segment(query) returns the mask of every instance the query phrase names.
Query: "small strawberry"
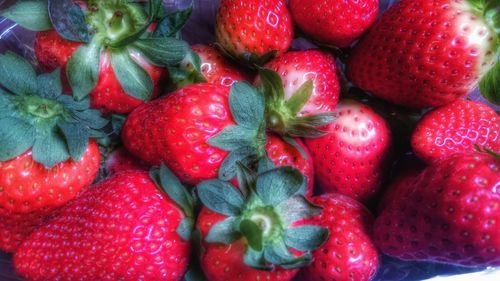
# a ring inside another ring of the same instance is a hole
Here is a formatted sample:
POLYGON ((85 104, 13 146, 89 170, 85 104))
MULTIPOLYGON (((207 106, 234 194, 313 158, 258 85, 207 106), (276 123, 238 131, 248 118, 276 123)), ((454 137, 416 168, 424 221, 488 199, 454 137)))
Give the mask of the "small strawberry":
POLYGON ((131 170, 148 171, 148 166, 140 160, 131 155, 125 148, 119 148, 111 153, 106 160, 104 167, 108 176, 110 176, 123 171, 131 170))
POLYGON ((315 40, 325 44, 341 47, 349 47, 351 43, 363 34, 375 21, 377 17, 379 9, 379 0, 351 0, 347 1, 325 0, 318 1, 316 0, 289 0, 289 8, 295 23, 300 29, 315 40))
POLYGON ((239 82, 230 87, 203 83, 190 85, 139 107, 130 114, 123 127, 122 138, 125 146, 133 155, 154 166, 164 162, 184 183, 196 184, 204 180, 220 177, 226 181, 235 177, 235 162, 240 161, 250 165, 267 155, 271 158, 275 165, 285 164, 297 167, 310 179, 308 191, 312 190, 312 168, 310 160, 306 159, 307 153, 298 139, 291 140, 303 154, 298 153, 293 147, 277 137, 266 134, 264 126, 264 98, 260 92, 246 83, 239 82))
POLYGON ((457 152, 469 152, 474 151, 474 146, 477 145, 495 151, 500 151, 500 118, 497 112, 483 103, 465 100, 459 100, 452 103, 436 109, 426 114, 418 124, 412 136, 412 147, 416 155, 428 163, 433 163, 444 157, 451 155, 457 152))
POLYGON ((216 30, 215 30, 217 42, 229 55, 246 62, 261 64, 265 62, 274 56, 282 54, 288 50, 292 42, 294 35, 291 16, 288 10, 285 0, 270 0, 266 1, 256 0, 222 0, 219 5, 216 22, 216 30))
POLYGON ((369 107, 353 100, 342 100, 335 110, 336 120, 325 128, 327 135, 313 139, 306 139, 305 142, 313 158, 317 182, 324 192, 337 192, 354 198, 363 202, 370 200, 379 190, 389 167, 391 142, 392 138, 389 128, 385 120, 377 114, 369 107))
POLYGON ((478 85, 480 80, 484 77, 481 83, 482 93, 492 101, 500 103, 499 90, 495 83, 500 80, 500 64, 496 63, 500 46, 498 18, 498 0, 401 0, 384 13, 380 19, 354 49, 347 65, 347 73, 352 82, 361 88, 383 99, 396 104, 414 108, 435 107, 449 103, 467 94, 478 85))
POLYGON ((236 82, 250 79, 248 74, 241 70, 221 55, 217 49, 208 45, 203 45, 199 44, 192 46, 192 50, 201 58, 201 71, 208 83, 214 84, 218 84, 226 86, 230 86, 236 82))
POLYGON ((322 214, 305 220, 307 223, 324 227, 330 231, 329 239, 322 245, 312 253, 314 259, 311 265, 304 268, 301 272, 302 280, 313 281, 336 280, 371 280, 375 275, 379 266, 379 257, 377 249, 371 239, 371 233, 374 219, 371 213, 360 203, 348 197, 338 194, 329 193, 310 199, 315 204, 323 208, 322 214))
POLYGON ((19 274, 30 280, 146 280, 162 280, 177 281, 181 280, 189 262, 191 244, 189 237, 193 220, 192 199, 176 178, 163 167, 151 172, 151 177, 144 171, 128 171, 120 173, 92 187, 81 196, 64 207, 57 216, 36 230, 19 248, 14 257, 14 267, 19 274))
MULTIPOLYGON (((156 22, 162 7, 161 0, 151 0, 146 6, 124 1, 94 1, 90 0, 85 3, 64 5, 60 4, 49 5, 47 0, 40 3, 31 0, 27 5, 24 0, 1 13, 18 22, 23 26, 37 32, 35 42, 35 53, 42 68, 49 72, 60 66, 63 70, 63 80, 69 83, 74 97, 80 100, 90 95, 91 106, 107 113, 128 113, 134 108, 157 95, 162 87, 161 82, 167 73, 167 68, 179 65, 182 60, 189 56, 190 48, 185 42, 166 36, 171 34, 164 34, 165 26, 172 24, 172 19, 166 16, 156 22), (38 16, 29 22, 25 20, 15 11, 19 9, 32 10, 38 16)), ((187 19, 177 18, 181 21, 187 19)), ((174 34, 177 30, 171 30, 174 34)))
POLYGON ((70 96, 61 95, 62 89, 59 70, 49 74, 36 75, 32 66, 15 54, 8 52, 0 57, 0 206, 4 224, 15 225, 18 217, 21 221, 17 222, 16 230, 12 229, 13 236, 4 250, 13 250, 42 217, 74 198, 84 188, 94 180, 99 169, 100 157, 98 146, 92 137, 98 136, 97 131, 106 125, 107 121, 101 118, 98 111, 88 109, 88 102, 76 102, 70 96), (23 231, 17 226, 27 224, 23 231))
POLYGON ((261 172, 257 175, 244 166, 238 165, 238 175, 239 189, 228 183, 220 180, 211 180, 200 183, 197 188, 200 199, 205 206, 198 217, 197 226, 201 233, 202 243, 201 267, 209 281, 228 280, 258 280, 281 281, 291 280, 297 272, 297 268, 307 265, 311 260, 311 251, 321 245, 328 237, 328 231, 321 227, 302 223, 296 226, 297 222, 320 213, 321 209, 311 204, 299 193, 305 179, 299 171, 289 167, 282 167, 261 172))
POLYGON ((500 266, 500 234, 496 225, 500 220, 498 188, 500 184, 500 158, 484 153, 475 152, 463 154, 455 154, 439 161, 434 165, 427 168, 410 183, 400 197, 393 197, 376 220, 374 228, 374 238, 377 245, 385 254, 405 260, 423 260, 448 263, 465 266, 500 266))

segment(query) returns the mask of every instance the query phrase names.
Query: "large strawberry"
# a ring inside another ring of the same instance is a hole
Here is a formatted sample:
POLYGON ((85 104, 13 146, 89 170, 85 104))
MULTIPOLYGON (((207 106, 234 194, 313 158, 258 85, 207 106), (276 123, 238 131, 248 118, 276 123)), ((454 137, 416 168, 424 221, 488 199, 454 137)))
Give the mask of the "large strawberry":
POLYGON ((201 233, 202 244, 201 267, 209 281, 228 280, 258 280, 281 281, 291 280, 297 272, 297 268, 307 265, 311 260, 311 251, 323 243, 328 236, 328 230, 321 227, 303 223, 301 220, 319 214, 321 209, 311 204, 299 193, 304 183, 304 178, 298 170, 288 167, 267 170, 257 175, 238 163, 238 173, 239 189, 228 183, 220 180, 211 180, 200 183, 197 188, 200 199, 205 206, 198 217, 197 226, 201 233))
POLYGON ((46 1, 22 1, 2 13, 27 28, 38 32, 35 41, 35 53, 40 64, 46 71, 51 71, 58 67, 63 67, 64 80, 68 80, 74 95, 79 101, 89 95, 92 107, 100 109, 104 112, 119 113, 128 113, 134 108, 158 94, 161 87, 161 82, 167 72, 166 68, 177 65, 190 54, 189 46, 184 42, 167 36, 171 35, 177 31, 171 28, 174 18, 181 21, 186 19, 170 15, 162 17, 161 12, 162 6, 159 0, 150 0, 146 6, 126 1, 103 1, 91 0, 77 4, 69 0, 61 1, 50 0, 46 1), (26 20, 26 14, 36 14, 34 18, 26 20))
POLYGON ((336 192, 347 195, 364 202, 372 198, 379 190, 389 167, 391 142, 391 133, 385 120, 377 114, 369 107, 353 100, 342 100, 335 110, 336 120, 324 129, 328 134, 318 138, 304 140, 314 161, 316 180, 324 192, 336 192))
POLYGON ((435 165, 427 168, 401 192, 399 197, 393 197, 376 220, 374 230, 374 238, 377 245, 385 254, 406 260, 425 260, 449 263, 466 266, 500 266, 500 234, 496 223, 500 220, 498 188, 500 184, 500 159, 489 154, 476 152, 474 153, 456 154, 438 161, 435 165))
POLYGON ((294 166, 301 170, 309 179, 309 190, 312 190, 312 165, 299 139, 293 142, 304 155, 299 154, 291 145, 285 143, 278 137, 266 134, 264 120, 264 99, 261 93, 246 83, 239 82, 230 87, 203 83, 190 85, 168 95, 140 106, 129 115, 123 127, 122 138, 127 149, 137 157, 153 165, 164 163, 185 183, 196 184, 203 180, 220 177, 227 180, 235 177, 235 162, 240 161, 250 164, 268 155, 277 166, 282 164, 294 166))
POLYGON ((500 64, 497 64, 499 45, 498 0, 401 0, 383 14, 381 18, 355 48, 347 66, 348 77, 359 87, 387 101, 412 108, 420 108, 447 104, 469 93, 484 78, 481 83, 482 93, 492 101, 500 103, 498 83, 500 79, 500 64))
POLYGON ((57 216, 35 231, 19 248, 14 257, 14 264, 16 271, 29 280, 127 280, 176 281, 181 280, 189 261, 191 244, 190 237, 193 224, 192 198, 173 174, 163 166, 149 173, 141 171, 126 171, 101 182, 64 207, 57 216))
POLYGON ((375 21, 377 17, 379 9, 379 0, 351 0, 347 1, 325 0, 289 0, 289 8, 294 21, 301 30, 314 39, 324 44, 333 45, 340 47, 348 47, 352 42, 363 34, 375 21))
POLYGON ((217 43, 230 55, 246 62, 262 64, 274 56, 282 54, 288 50, 292 42, 294 35, 291 16, 288 10, 285 0, 270 0, 266 1, 258 0, 222 0, 217 13, 216 26, 216 35, 217 43))
POLYGON ((323 208, 323 212, 319 215, 306 220, 307 223, 324 227, 330 231, 329 239, 322 245, 312 253, 314 259, 311 265, 301 270, 302 280, 313 281, 336 280, 371 280, 375 275, 379 266, 379 257, 377 249, 371 239, 371 233, 374 219, 370 212, 360 203, 348 197, 338 194, 328 193, 311 199, 313 203, 323 208))
POLYGON ((100 162, 99 146, 90 138, 97 135, 97 130, 106 125, 107 121, 101 118, 98 111, 88 109, 88 101, 76 102, 69 96, 61 95, 62 87, 59 79, 60 71, 37 76, 31 65, 13 53, 0 54, 0 207, 3 218, 1 227, 12 235, 8 243, 1 243, 5 250, 13 250, 25 235, 52 210, 64 204, 75 196, 96 178, 100 162), (27 228, 19 228, 23 224, 27 228))
POLYGON ((117 173, 129 170, 137 170, 144 171, 148 170, 148 165, 136 158, 128 152, 125 148, 121 147, 110 153, 106 160, 104 164, 104 168, 108 177, 117 173))
POLYGON ((457 152, 469 152, 475 150, 475 146, 487 148, 493 151, 500 151, 500 118, 497 112, 483 103, 465 100, 459 100, 452 103, 436 109, 426 114, 418 124, 412 136, 412 146, 416 155, 428 163, 437 162, 440 158, 448 156, 457 152))

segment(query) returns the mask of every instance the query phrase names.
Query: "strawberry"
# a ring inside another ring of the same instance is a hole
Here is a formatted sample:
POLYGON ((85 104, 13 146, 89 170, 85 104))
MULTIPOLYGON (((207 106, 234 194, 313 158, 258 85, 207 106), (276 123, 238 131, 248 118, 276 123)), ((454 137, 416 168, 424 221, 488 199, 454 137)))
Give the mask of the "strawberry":
POLYGON ((426 114, 418 124, 412 136, 412 146, 415 154, 427 163, 433 163, 444 157, 451 155, 457 152, 470 152, 474 150, 474 146, 477 145, 495 151, 500 151, 500 118, 497 112, 483 103, 465 100, 459 100, 452 103, 436 109, 426 114))
POLYGON ((496 53, 500 42, 496 32, 498 25, 494 21, 498 2, 478 0, 401 0, 384 13, 380 19, 354 49, 347 66, 347 73, 352 82, 361 88, 383 99, 396 104, 414 108, 435 107, 449 103, 467 94, 478 84, 481 78, 486 77, 482 84, 483 94, 493 97, 499 91, 493 87, 499 76, 498 66, 487 75, 488 70, 497 62, 496 53))
POLYGON ((314 197, 310 200, 315 204, 323 208, 322 214, 305 220, 307 223, 324 227, 330 231, 330 237, 326 242, 312 253, 314 259, 312 263, 301 271, 302 280, 314 281, 333 280, 371 280, 375 275, 379 266, 379 257, 377 249, 371 239, 371 233, 374 219, 370 212, 360 203, 348 197, 339 194, 327 193, 320 196, 314 197))
POLYGON ((256 83, 261 85, 267 98, 268 107, 267 111, 268 127, 279 134, 306 137, 313 137, 322 133, 314 128, 324 125, 332 121, 331 114, 338 102, 340 89, 335 58, 330 54, 317 50, 307 50, 305 51, 290 51, 274 59, 265 65, 266 69, 262 69, 256 83))
POLYGON ((320 1, 314 0, 289 0, 289 8, 295 23, 302 31, 313 38, 313 39, 325 44, 341 47, 349 47, 351 43, 363 34, 375 21, 377 17, 379 9, 379 0, 346 1, 324 0, 320 1))
POLYGON ((0 86, 5 90, 0 90, 0 209, 2 214, 3 228, 10 224, 13 228, 9 230, 12 235, 4 245, 6 250, 12 251, 28 233, 53 210, 61 206, 73 198, 95 179, 99 168, 100 156, 98 147, 92 136, 98 136, 97 131, 106 125, 107 121, 101 117, 97 111, 88 109, 88 103, 74 101, 71 97, 61 95, 62 89, 59 70, 49 74, 36 75, 32 66, 17 55, 9 52, 0 56, 0 86), (27 225, 23 230, 19 225, 27 225))
POLYGON ((151 177, 144 171, 126 171, 103 181, 88 190, 81 196, 64 207, 57 216, 36 230, 32 234, 19 248, 14 257, 14 267, 19 274, 30 280, 167 280, 176 281, 181 280, 189 261, 191 244, 189 239, 192 222, 192 200, 177 179, 165 167, 151 172, 151 177))
POLYGON ((393 197, 376 220, 374 230, 374 238, 377 245, 385 254, 405 260, 423 260, 448 263, 465 266, 500 266, 500 257, 497 253, 500 249, 500 234, 495 223, 500 220, 500 214, 498 210, 500 203, 497 188, 500 183, 500 158, 485 153, 473 152, 474 153, 456 154, 440 160, 436 164, 425 169, 414 181, 410 182, 405 190, 397 197, 393 197))
POLYGON ((199 44, 192 46, 192 50, 201 58, 201 70, 202 74, 206 79, 208 83, 214 84, 218 84, 226 86, 230 86, 238 81, 246 80, 250 80, 248 74, 241 70, 221 55, 217 49, 211 46, 199 44))
POLYGON ((217 43, 230 55, 245 62, 261 64, 265 62, 274 56, 279 55, 287 51, 291 45, 294 35, 291 16, 287 8, 286 0, 270 0, 266 1, 256 0, 221 0, 219 6, 216 21, 216 29, 215 31, 217 43))
POLYGON ((389 204, 392 201, 398 200, 403 197, 409 186, 411 186, 412 182, 416 180, 421 171, 416 169, 414 170, 410 170, 404 171, 393 180, 391 184, 387 187, 377 205, 378 213, 381 213, 389 204))
POLYGON ((226 180, 234 179, 236 160, 251 164, 268 155, 276 165, 292 165, 301 170, 309 179, 309 192, 312 192, 312 168, 310 160, 306 159, 307 153, 298 139, 292 141, 304 155, 299 154, 293 147, 277 137, 267 135, 264 129, 264 97, 256 89, 243 82, 239 82, 230 87, 203 83, 190 85, 158 99, 140 106, 129 115, 123 127, 122 138, 125 146, 130 152, 150 165, 166 164, 182 181, 193 185, 205 180, 220 177, 226 180))
POLYGON ((144 171, 148 170, 148 166, 140 160, 131 155, 127 150, 123 148, 119 148, 111 153, 106 160, 105 164, 104 164, 107 175, 111 176, 117 173, 129 170, 140 170, 144 171))
POLYGON ((313 205, 299 193, 305 179, 299 171, 289 167, 283 167, 260 172, 258 175, 238 163, 238 175, 239 189, 228 183, 217 179, 202 182, 197 187, 200 200, 205 206, 198 217, 197 226, 201 233, 202 249, 200 260, 201 267, 208 281, 227 280, 259 280, 282 281, 291 280, 297 272, 297 268, 304 266, 312 260, 310 252, 322 244, 328 238, 328 231, 322 227, 306 224, 295 225, 297 222, 320 213, 321 209, 313 205))
POLYGON ((385 120, 377 114, 369 107, 353 100, 342 100, 335 110, 336 120, 325 128, 327 135, 317 138, 304 140, 311 154, 314 162, 316 179, 323 191, 328 192, 336 192, 350 196, 360 201, 365 202, 371 199, 379 190, 388 168, 392 138, 389 128, 385 120))
POLYGON ((161 1, 157 0, 149 1, 146 7, 125 1, 94 1, 90 0, 86 3, 51 6, 46 3, 19 3, 9 9, 14 11, 22 8, 37 14, 33 20, 27 21, 14 12, 4 11, 12 19, 29 29, 37 31, 35 42, 35 53, 43 70, 52 71, 60 66, 63 70, 63 79, 70 87, 76 99, 81 100, 89 96, 91 101, 91 106, 107 113, 128 113, 134 108, 157 95, 162 87, 162 81, 168 72, 166 68, 178 66, 190 53, 189 46, 184 42, 164 35, 165 25, 173 24, 167 16, 162 18, 159 14, 162 7, 161 1), (152 22, 159 18, 159 22, 152 22))

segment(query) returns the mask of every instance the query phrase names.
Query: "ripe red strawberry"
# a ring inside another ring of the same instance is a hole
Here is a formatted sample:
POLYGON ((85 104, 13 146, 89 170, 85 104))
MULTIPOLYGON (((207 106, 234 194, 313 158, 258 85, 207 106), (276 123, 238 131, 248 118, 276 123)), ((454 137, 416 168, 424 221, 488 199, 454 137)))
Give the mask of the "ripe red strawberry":
POLYGON ((101 118, 96 110, 89 110, 86 102, 77 102, 68 96, 61 95, 60 71, 37 76, 31 65, 13 53, 0 54, 0 86, 7 91, 0 90, 0 207, 2 215, 2 228, 13 227, 4 231, 11 232, 11 236, 2 243, 3 250, 13 251, 23 238, 52 211, 72 199, 96 178, 100 163, 100 153, 96 143, 91 137, 100 129, 106 125, 107 121, 101 118), (21 225, 27 226, 21 229, 21 225))
POLYGON ((320 1, 314 0, 289 0, 289 8, 294 21, 301 30, 319 42, 340 47, 346 47, 350 46, 352 42, 363 34, 375 21, 377 17, 379 9, 379 0, 346 1, 324 0, 320 1))
MULTIPOLYGON (((194 84, 180 89, 166 96, 150 102, 139 107, 130 114, 123 127, 122 138, 125 146, 133 155, 154 166, 164 162, 184 183, 196 184, 203 180, 217 178, 218 175, 227 180, 232 179, 235 175, 235 161, 250 163, 268 155, 276 165, 291 165, 301 170, 310 180, 308 189, 312 191, 312 169, 311 162, 279 138, 265 133, 264 126, 264 97, 247 83, 237 82, 231 89, 222 85, 204 84, 194 84)), ((299 140, 295 140, 298 146, 303 147, 299 140)))
POLYGON ((88 190, 80 197, 63 208, 57 216, 35 231, 19 248, 14 257, 14 265, 17 272, 29 280, 165 280, 180 281, 189 262, 191 244, 189 239, 190 229, 183 229, 182 222, 186 220, 192 220, 191 200, 187 191, 183 191, 179 181, 169 172, 161 169, 159 173, 154 173, 155 181, 149 177, 148 173, 140 171, 126 171, 101 182, 88 190))
POLYGON ((409 170, 403 172, 393 180, 391 184, 387 188, 384 192, 382 197, 378 203, 377 208, 379 214, 388 206, 391 201, 399 200, 405 196, 405 194, 414 181, 417 180, 419 175, 421 171, 417 170, 409 170))
POLYGON ((291 16, 288 10, 285 0, 270 0, 266 1, 254 0, 247 1, 237 0, 221 0, 219 6, 216 22, 216 35, 217 43, 221 45, 225 51, 234 57, 247 62, 263 63, 275 55, 279 55, 287 51, 291 44, 294 35, 291 16))
POLYGON ((328 192, 337 192, 354 198, 360 201, 365 202, 372 198, 378 191, 389 167, 391 141, 392 137, 386 121, 367 106, 352 100, 342 100, 335 110, 336 120, 324 129, 328 134, 322 137, 304 140, 312 156, 316 175, 316 179, 323 191, 328 192))
POLYGON ((375 222, 374 233, 374 238, 377 245, 385 254, 406 260, 424 260, 449 263, 465 266, 500 266, 500 234, 496 225, 500 218, 498 210, 500 203, 497 189, 500 183, 500 158, 484 153, 476 153, 457 154, 444 158, 426 169, 409 185, 404 193, 390 201, 375 222))
POLYGON ((145 6, 127 2, 92 1, 87 4, 64 5, 48 8, 46 3, 22 3, 15 5, 9 9, 29 9, 38 11, 36 20, 26 21, 19 17, 19 13, 7 13, 10 18, 19 22, 25 27, 38 32, 35 41, 35 53, 43 70, 52 71, 58 67, 62 67, 65 84, 70 86, 73 94, 79 101, 90 95, 91 107, 99 109, 106 113, 127 113, 140 104, 158 95, 167 72, 167 67, 177 67, 191 52, 187 43, 167 36, 175 34, 178 30, 172 30, 172 26, 167 29, 171 33, 165 34, 165 25, 174 25, 181 27, 185 17, 175 17, 179 22, 172 23, 169 17, 160 18, 158 22, 153 22, 160 16, 159 12, 162 8, 161 1, 153 1, 145 6))
POLYGON ((211 46, 198 44, 192 46, 192 50, 201 58, 201 71, 208 83, 214 84, 218 84, 226 86, 230 86, 238 81, 246 80, 250 80, 248 74, 241 70, 221 55, 217 49, 211 46))
POLYGON ((330 231, 330 237, 325 243, 313 252, 314 259, 312 263, 301 271, 302 280, 313 281, 336 280, 371 280, 375 275, 379 267, 379 257, 377 249, 371 239, 371 233, 374 219, 370 212, 360 203, 348 197, 338 194, 328 193, 311 199, 314 204, 323 208, 322 214, 305 220, 307 223, 324 227, 330 231))
POLYGON ((281 281, 291 280, 297 274, 297 269, 309 263, 311 259, 310 252, 323 243, 328 237, 328 231, 321 227, 302 223, 296 227, 297 222, 320 213, 320 209, 310 203, 299 193, 304 180, 299 171, 288 167, 283 167, 266 171, 256 175, 245 167, 240 166, 238 171, 239 189, 228 183, 220 180, 210 180, 199 184, 197 188, 200 199, 205 206, 198 217, 197 226, 201 233, 202 247, 200 263, 208 281, 229 280, 258 280, 281 281))
MULTIPOLYGON (((498 36, 494 31, 497 27, 492 23, 498 2, 492 1, 466 0, 401 0, 384 13, 380 19, 354 49, 347 66, 347 73, 352 82, 364 90, 393 103, 414 108, 420 108, 447 104, 465 95, 478 85, 479 81, 496 62, 496 52, 498 44, 498 36)), ((492 72, 484 86, 498 81, 498 69, 492 72)), ((495 95, 495 89, 486 90, 483 94, 495 95)))
POLYGON ((110 176, 120 172, 131 170, 135 170, 146 171, 148 170, 148 165, 136 158, 132 155, 124 148, 119 148, 111 153, 106 160, 105 164, 105 169, 108 176, 110 176))
POLYGON ((452 103, 436 109, 426 114, 418 124, 412 136, 412 146, 415 154, 427 163, 433 163, 444 157, 451 155, 457 152, 470 152, 475 150, 474 146, 477 145, 495 151, 500 151, 500 118, 497 112, 483 103, 465 100, 459 100, 452 103))

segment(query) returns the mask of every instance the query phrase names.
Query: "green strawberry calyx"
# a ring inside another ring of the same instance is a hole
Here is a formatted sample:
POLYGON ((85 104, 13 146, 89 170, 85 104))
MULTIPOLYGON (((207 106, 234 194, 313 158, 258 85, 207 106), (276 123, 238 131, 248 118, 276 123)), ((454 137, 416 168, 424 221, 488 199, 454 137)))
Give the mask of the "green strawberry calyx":
POLYGON ((62 87, 60 79, 60 68, 49 74, 36 75, 35 71, 29 63, 14 53, 8 52, 0 56, 0 161, 10 160, 31 149, 33 159, 48 168, 70 159, 77 161, 81 159, 88 146, 89 139, 104 136, 100 131, 109 122, 102 117, 99 111, 89 109, 89 100, 76 101, 70 96, 62 94, 62 87))
POLYGON ((324 243, 329 235, 328 230, 319 226, 296 223, 321 213, 321 208, 314 205, 305 198, 301 191, 307 179, 297 170, 290 167, 284 167, 267 169, 259 167, 258 173, 253 172, 238 161, 237 170, 239 189, 227 182, 216 179, 203 182, 197 186, 198 195, 202 203, 212 211, 227 216, 225 219, 213 225, 205 239, 206 243, 220 243, 229 245, 241 239, 245 241, 247 246, 244 256, 244 261, 248 266, 261 270, 272 270, 277 266, 290 269, 306 266, 311 262, 312 257, 311 252, 324 243))
POLYGON ((158 168, 155 167, 150 170, 150 178, 156 183, 157 187, 161 190, 179 206, 185 216, 181 221, 177 229, 177 233, 186 241, 191 240, 191 235, 193 231, 195 219, 194 208, 196 203, 195 196, 191 195, 176 176, 163 164, 158 168))
POLYGON ((318 129, 334 121, 334 112, 321 113, 312 115, 302 116, 299 113, 310 98, 312 94, 314 85, 310 79, 306 82, 286 101, 283 83, 279 75, 271 69, 263 68, 259 68, 260 89, 264 94, 266 98, 266 116, 268 128, 280 135, 288 137, 297 137, 314 138, 324 136, 326 132, 318 129))

